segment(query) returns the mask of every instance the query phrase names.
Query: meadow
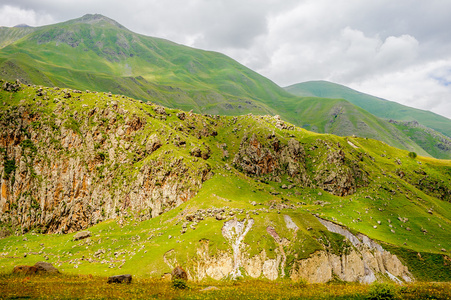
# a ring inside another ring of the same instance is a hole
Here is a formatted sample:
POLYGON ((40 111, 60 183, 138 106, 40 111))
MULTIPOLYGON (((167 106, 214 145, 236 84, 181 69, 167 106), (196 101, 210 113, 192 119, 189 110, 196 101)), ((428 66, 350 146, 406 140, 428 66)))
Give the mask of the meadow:
POLYGON ((378 284, 366 285, 354 283, 307 284, 285 280, 276 281, 254 280, 235 280, 188 282, 185 289, 175 288, 172 282, 159 279, 133 279, 132 284, 107 284, 106 277, 101 277, 82 275, 36 276, 22 276, 7 274, 0 274, 0 299, 451 299, 451 283, 424 283, 420 282, 403 286, 391 284, 378 284))

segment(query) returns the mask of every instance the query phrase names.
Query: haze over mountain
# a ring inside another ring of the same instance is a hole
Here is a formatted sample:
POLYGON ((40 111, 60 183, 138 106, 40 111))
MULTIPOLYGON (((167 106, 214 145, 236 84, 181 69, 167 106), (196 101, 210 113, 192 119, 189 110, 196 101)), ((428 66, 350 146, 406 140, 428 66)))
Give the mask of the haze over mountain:
POLYGON ((1 28, 0 44, 5 46, 0 50, 0 76, 13 81, 17 78, 26 83, 94 90, 118 93, 144 100, 149 100, 168 106, 197 112, 230 115, 236 115, 249 113, 279 115, 284 119, 298 125, 320 132, 327 132, 342 135, 354 134, 358 136, 374 138, 384 141, 391 145, 425 155, 429 153, 396 127, 347 103, 318 98, 314 99, 301 98, 291 95, 271 81, 220 53, 198 50, 161 39, 148 37, 131 32, 115 21, 100 15, 87 15, 81 18, 58 24, 34 28, 1 28))

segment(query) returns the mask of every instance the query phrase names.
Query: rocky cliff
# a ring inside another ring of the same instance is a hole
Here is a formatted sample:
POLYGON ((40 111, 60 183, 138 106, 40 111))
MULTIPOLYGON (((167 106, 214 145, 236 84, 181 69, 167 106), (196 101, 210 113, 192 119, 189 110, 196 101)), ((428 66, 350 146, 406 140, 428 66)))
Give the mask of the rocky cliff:
MULTIPOLYGON (((151 105, 141 109, 141 115, 127 110, 126 105, 134 105, 135 101, 109 94, 83 93, 79 91, 40 88, 32 89, 23 88, 32 99, 20 99, 19 103, 0 111, 2 163, 0 169, 2 174, 0 203, 1 221, 22 228, 24 232, 37 226, 42 232, 72 232, 86 228, 103 220, 130 213, 145 219, 156 216, 177 206, 191 198, 211 175, 211 167, 203 160, 198 160, 188 155, 186 145, 179 141, 180 136, 173 136, 174 130, 160 125, 160 119, 168 116, 163 108, 151 105), (164 145, 178 143, 173 149, 159 149, 164 145), (89 103, 88 96, 103 100, 89 103)), ((4 89, 15 91, 21 89, 20 84, 5 83, 4 89)), ((198 116, 188 116, 186 122, 195 120, 198 116)), ((199 143, 198 148, 205 147, 199 143)))

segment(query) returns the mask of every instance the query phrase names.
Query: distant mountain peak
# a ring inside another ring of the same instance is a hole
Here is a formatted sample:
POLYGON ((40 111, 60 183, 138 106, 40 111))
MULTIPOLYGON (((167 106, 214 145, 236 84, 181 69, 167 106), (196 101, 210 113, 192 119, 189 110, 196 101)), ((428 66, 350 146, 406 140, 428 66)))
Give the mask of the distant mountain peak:
POLYGON ((93 24, 91 25, 98 24, 109 24, 115 26, 119 28, 125 29, 125 27, 116 21, 105 16, 100 14, 86 14, 80 18, 69 21, 75 23, 93 24))
POLYGON ((13 27, 18 28, 30 28, 33 27, 26 24, 19 24, 13 27))

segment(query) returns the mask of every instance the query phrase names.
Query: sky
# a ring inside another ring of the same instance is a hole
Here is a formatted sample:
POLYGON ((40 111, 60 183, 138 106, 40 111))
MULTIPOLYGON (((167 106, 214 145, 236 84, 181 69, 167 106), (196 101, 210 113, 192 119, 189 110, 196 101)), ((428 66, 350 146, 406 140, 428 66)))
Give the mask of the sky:
POLYGON ((115 20, 134 32, 166 39, 197 48, 222 52, 282 86, 313 80, 325 80, 345 85, 356 90, 413 107, 432 111, 451 119, 451 1, 445 0, 234 0, 32 0, 0 0, 0 26, 13 26, 24 23, 33 26, 46 25, 80 17, 89 13, 99 13, 115 20))

